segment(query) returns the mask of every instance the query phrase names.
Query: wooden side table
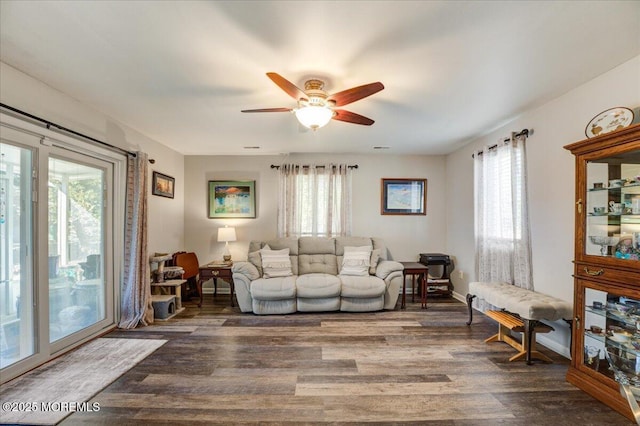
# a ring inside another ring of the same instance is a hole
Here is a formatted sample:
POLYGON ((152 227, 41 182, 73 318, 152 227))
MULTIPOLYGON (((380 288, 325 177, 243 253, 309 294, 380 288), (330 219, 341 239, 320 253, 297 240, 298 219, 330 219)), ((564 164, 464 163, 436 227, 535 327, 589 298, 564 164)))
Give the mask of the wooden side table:
POLYGON ((427 307, 427 295, 426 286, 428 275, 428 268, 427 266, 417 262, 399 262, 404 266, 403 275, 403 284, 401 309, 406 309, 406 275, 412 275, 412 293, 415 293, 415 286, 416 276, 421 286, 421 308, 426 309, 427 307))
POLYGON ((232 275, 231 266, 225 265, 207 264, 199 267, 199 278, 197 284, 200 297, 200 302, 197 307, 201 307, 203 299, 202 287, 202 283, 212 279, 214 284, 214 295, 217 295, 217 279, 220 278, 229 283, 230 287, 231 305, 234 308, 234 299, 235 289, 232 275))

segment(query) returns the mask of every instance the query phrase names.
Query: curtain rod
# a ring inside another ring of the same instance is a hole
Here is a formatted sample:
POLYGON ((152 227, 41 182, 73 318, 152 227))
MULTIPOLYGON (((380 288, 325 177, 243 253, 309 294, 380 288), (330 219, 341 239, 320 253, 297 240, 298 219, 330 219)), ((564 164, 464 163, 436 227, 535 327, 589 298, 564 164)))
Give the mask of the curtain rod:
MULTIPOLYGON (((503 143, 507 143, 511 141, 513 137, 514 138, 516 138, 522 136, 528 137, 534 133, 534 129, 523 129, 523 130, 517 133, 513 133, 513 134, 512 138, 508 138, 504 138, 502 141, 503 143)), ((490 146, 489 145, 488 150, 490 150, 494 149, 498 147, 498 143, 494 145, 490 146)), ((482 155, 484 151, 480 151, 479 150, 478 155, 482 155)), ((475 154, 472 154, 472 158, 475 158, 475 154)))
MULTIPOLYGON (((358 165, 357 164, 355 165, 348 165, 347 167, 350 169, 358 169, 358 165)), ((282 166, 278 165, 273 165, 273 164, 269 167, 272 169, 278 169, 282 166)), ((295 166, 298 167, 307 168, 312 167, 309 165, 304 165, 300 166, 295 166)), ((317 165, 316 168, 324 168, 327 166, 321 165, 317 165)), ((336 168, 335 164, 330 167, 336 168)))
MULTIPOLYGON (((97 139, 75 131, 62 126, 26 112, 0 102, 0 107, 42 123, 49 130, 56 130, 77 136, 95 143, 97 143, 106 147, 124 154, 136 157, 136 153, 132 152, 97 139)), ((156 163, 154 159, 147 160, 152 164, 156 163)))

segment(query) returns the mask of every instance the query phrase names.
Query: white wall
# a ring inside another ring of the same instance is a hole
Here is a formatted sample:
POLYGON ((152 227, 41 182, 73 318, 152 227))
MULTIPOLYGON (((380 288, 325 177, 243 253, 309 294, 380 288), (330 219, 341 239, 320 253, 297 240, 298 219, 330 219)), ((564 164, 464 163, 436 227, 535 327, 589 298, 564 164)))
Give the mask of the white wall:
POLYGON ((277 203, 278 191, 277 170, 269 168, 271 164, 280 164, 285 161, 303 164, 322 164, 327 162, 356 164, 360 167, 353 172, 353 235, 379 237, 384 239, 394 260, 416 261, 420 252, 441 252, 445 250, 445 162, 442 156, 346 155, 304 155, 283 156, 185 156, 185 249, 195 251, 201 263, 221 258, 225 244, 216 242, 217 229, 223 225, 236 226, 238 242, 230 243, 232 258, 238 260, 246 259, 249 240, 275 239, 277 231, 277 203), (207 180, 236 180, 256 180, 257 204, 257 219, 207 219, 207 180), (380 199, 381 181, 382 177, 391 178, 427 178, 427 216, 381 216, 380 211, 380 199))
MULTIPOLYGON (((156 159, 156 163, 150 166, 149 170, 156 170, 176 178, 176 197, 172 199, 149 195, 149 217, 148 222, 149 244, 149 252, 169 252, 181 249, 184 245, 184 161, 182 155, 151 139, 123 124, 57 90, 52 88, 12 67, 0 62, 0 102, 67 128, 129 151, 142 151, 148 153, 150 158, 156 159)), ((151 194, 151 178, 149 184, 149 194, 151 194)))
MULTIPOLYGON (((475 280, 475 268, 473 198, 473 171, 472 152, 486 145, 493 145, 499 140, 510 136, 512 131, 519 131, 525 128, 534 129, 534 133, 527 141, 527 158, 534 283, 535 290, 573 302, 573 284, 574 184, 574 157, 562 146, 584 139, 586 124, 598 113, 612 107, 625 106, 636 110, 636 121, 640 118, 637 109, 640 105, 640 55, 589 82, 544 105, 526 112, 517 119, 485 136, 472 141, 469 145, 447 156, 446 161, 446 185, 449 196, 446 203, 447 221, 447 250, 455 256, 458 269, 464 271, 465 276, 462 280, 454 273, 454 286, 457 293, 465 296, 469 282, 475 280)), ((550 339, 565 348, 568 354, 569 339, 567 329, 562 323, 555 328, 562 328, 561 332, 551 334, 550 339)))

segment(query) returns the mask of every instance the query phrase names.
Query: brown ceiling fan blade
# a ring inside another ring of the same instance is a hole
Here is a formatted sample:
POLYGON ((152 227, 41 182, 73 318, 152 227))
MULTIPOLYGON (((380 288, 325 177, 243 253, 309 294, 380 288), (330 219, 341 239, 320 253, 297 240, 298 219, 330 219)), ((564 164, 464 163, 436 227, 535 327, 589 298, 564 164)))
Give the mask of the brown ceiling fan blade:
POLYGON ((366 125, 371 126, 375 121, 366 117, 349 111, 343 110, 334 110, 335 114, 331 119, 355 124, 366 125))
POLYGON ((245 113, 266 112, 289 112, 293 110, 291 108, 287 108, 281 107, 283 108, 267 108, 259 109, 241 110, 241 112, 245 113))
POLYGON ((372 95, 384 89, 384 84, 378 82, 368 84, 356 87, 330 95, 328 100, 335 102, 335 106, 343 106, 372 95))
POLYGON ((267 75, 272 81, 293 98, 297 101, 301 99, 307 100, 307 95, 300 89, 292 83, 284 78, 278 74, 273 72, 268 72, 267 75))

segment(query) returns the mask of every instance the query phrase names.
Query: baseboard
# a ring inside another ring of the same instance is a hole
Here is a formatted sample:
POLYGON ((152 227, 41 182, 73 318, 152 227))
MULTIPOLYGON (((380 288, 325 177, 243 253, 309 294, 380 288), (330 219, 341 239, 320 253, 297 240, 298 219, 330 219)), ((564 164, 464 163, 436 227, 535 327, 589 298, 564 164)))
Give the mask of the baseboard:
POLYGON ((466 295, 464 296, 459 293, 455 291, 453 291, 452 294, 453 298, 462 302, 466 304, 466 295))
POLYGON ((540 334, 536 334, 536 343, 545 347, 568 359, 571 359, 570 349, 562 345, 546 336, 540 334))

